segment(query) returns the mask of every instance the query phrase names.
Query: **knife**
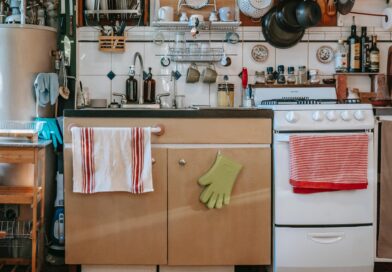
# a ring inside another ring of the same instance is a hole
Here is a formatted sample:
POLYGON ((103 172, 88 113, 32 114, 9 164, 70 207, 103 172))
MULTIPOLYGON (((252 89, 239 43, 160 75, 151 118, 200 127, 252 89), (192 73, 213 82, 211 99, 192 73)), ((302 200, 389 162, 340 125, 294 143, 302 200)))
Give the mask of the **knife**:
POLYGON ((73 0, 69 0, 69 18, 70 16, 69 21, 70 19, 69 24, 69 34, 72 38, 73 34, 73 13, 74 11, 73 0))

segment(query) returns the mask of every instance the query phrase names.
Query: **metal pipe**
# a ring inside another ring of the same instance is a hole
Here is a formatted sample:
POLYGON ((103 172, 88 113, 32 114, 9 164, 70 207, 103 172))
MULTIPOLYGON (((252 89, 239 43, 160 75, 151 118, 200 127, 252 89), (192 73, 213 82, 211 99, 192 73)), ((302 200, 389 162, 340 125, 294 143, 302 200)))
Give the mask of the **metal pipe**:
POLYGON ((142 57, 140 53, 138 52, 134 53, 133 64, 136 68, 136 60, 139 59, 140 65, 141 66, 140 73, 141 80, 140 81, 138 94, 139 96, 138 103, 140 104, 144 104, 144 98, 143 81, 143 76, 144 70, 142 57))
POLYGON ((385 22, 387 22, 389 18, 388 17, 387 15, 383 14, 368 13, 362 12, 356 12, 352 11, 349 13, 354 14, 363 15, 372 16, 381 17, 385 17, 385 22))

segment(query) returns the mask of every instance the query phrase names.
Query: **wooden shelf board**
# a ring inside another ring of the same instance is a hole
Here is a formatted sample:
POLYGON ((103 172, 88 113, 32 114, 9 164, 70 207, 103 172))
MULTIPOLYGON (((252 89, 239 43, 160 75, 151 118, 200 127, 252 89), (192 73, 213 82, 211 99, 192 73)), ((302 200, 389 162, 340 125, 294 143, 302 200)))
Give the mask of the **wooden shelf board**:
MULTIPOLYGON (((34 188, 32 187, 10 186, 0 186, 0 203, 5 204, 32 204, 33 202, 34 188)), ((42 189, 43 188, 39 187, 37 189, 37 201, 41 200, 41 195, 42 189)))
POLYGON ((333 75, 339 75, 356 76, 373 76, 382 74, 383 73, 379 73, 363 72, 348 72, 344 73, 336 73, 333 75))
POLYGON ((0 258, 0 264, 11 265, 31 265, 31 259, 21 258, 0 258))
POLYGON ((253 88, 308 88, 325 87, 335 87, 335 84, 254 84, 250 86, 253 88))

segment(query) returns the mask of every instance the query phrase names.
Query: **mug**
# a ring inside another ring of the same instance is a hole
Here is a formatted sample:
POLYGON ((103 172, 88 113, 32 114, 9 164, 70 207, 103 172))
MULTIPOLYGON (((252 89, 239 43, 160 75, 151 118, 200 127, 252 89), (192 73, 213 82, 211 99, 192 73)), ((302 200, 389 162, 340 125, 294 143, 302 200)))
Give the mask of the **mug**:
POLYGON ((219 9, 219 16, 221 21, 227 22, 229 21, 233 21, 233 15, 232 11, 230 7, 223 7, 219 9))
POLYGON ((202 81, 205 83, 215 83, 217 78, 217 73, 213 64, 210 64, 203 70, 202 75, 202 81))
POLYGON ((186 80, 187 83, 194 83, 198 82, 200 77, 200 73, 196 64, 192 62, 187 71, 186 80))
POLYGON ((160 8, 159 7, 158 13, 158 17, 159 21, 173 21, 174 15, 174 11, 172 7, 168 6, 164 6, 160 8))
POLYGON ((187 22, 188 21, 188 17, 186 12, 182 12, 182 14, 180 18, 179 19, 180 22, 187 22))
POLYGON ((218 19, 217 15, 215 11, 213 11, 210 13, 209 20, 210 22, 214 22, 219 20, 218 19))
POLYGON ((175 98, 175 105, 177 109, 181 109, 185 108, 185 95, 176 95, 175 98))

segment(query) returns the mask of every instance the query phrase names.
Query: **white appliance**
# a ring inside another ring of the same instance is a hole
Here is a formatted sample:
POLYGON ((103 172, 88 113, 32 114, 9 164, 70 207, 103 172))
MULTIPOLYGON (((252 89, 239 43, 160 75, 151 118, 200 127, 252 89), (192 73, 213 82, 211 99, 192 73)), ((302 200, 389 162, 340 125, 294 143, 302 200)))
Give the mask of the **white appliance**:
POLYGON ((347 104, 341 104, 336 101, 336 92, 334 87, 316 88, 254 88, 255 104, 261 108, 269 108, 274 111, 273 134, 274 178, 273 184, 274 198, 274 250, 273 259, 275 272, 345 272, 349 271, 362 272, 373 272, 374 258, 374 240, 373 231, 375 180, 375 169, 373 138, 374 119, 371 105, 355 104, 353 100, 349 100, 347 104), (309 194, 295 194, 289 182, 289 135, 350 135, 366 133, 369 137, 368 160, 368 188, 363 190, 340 191, 309 194))

